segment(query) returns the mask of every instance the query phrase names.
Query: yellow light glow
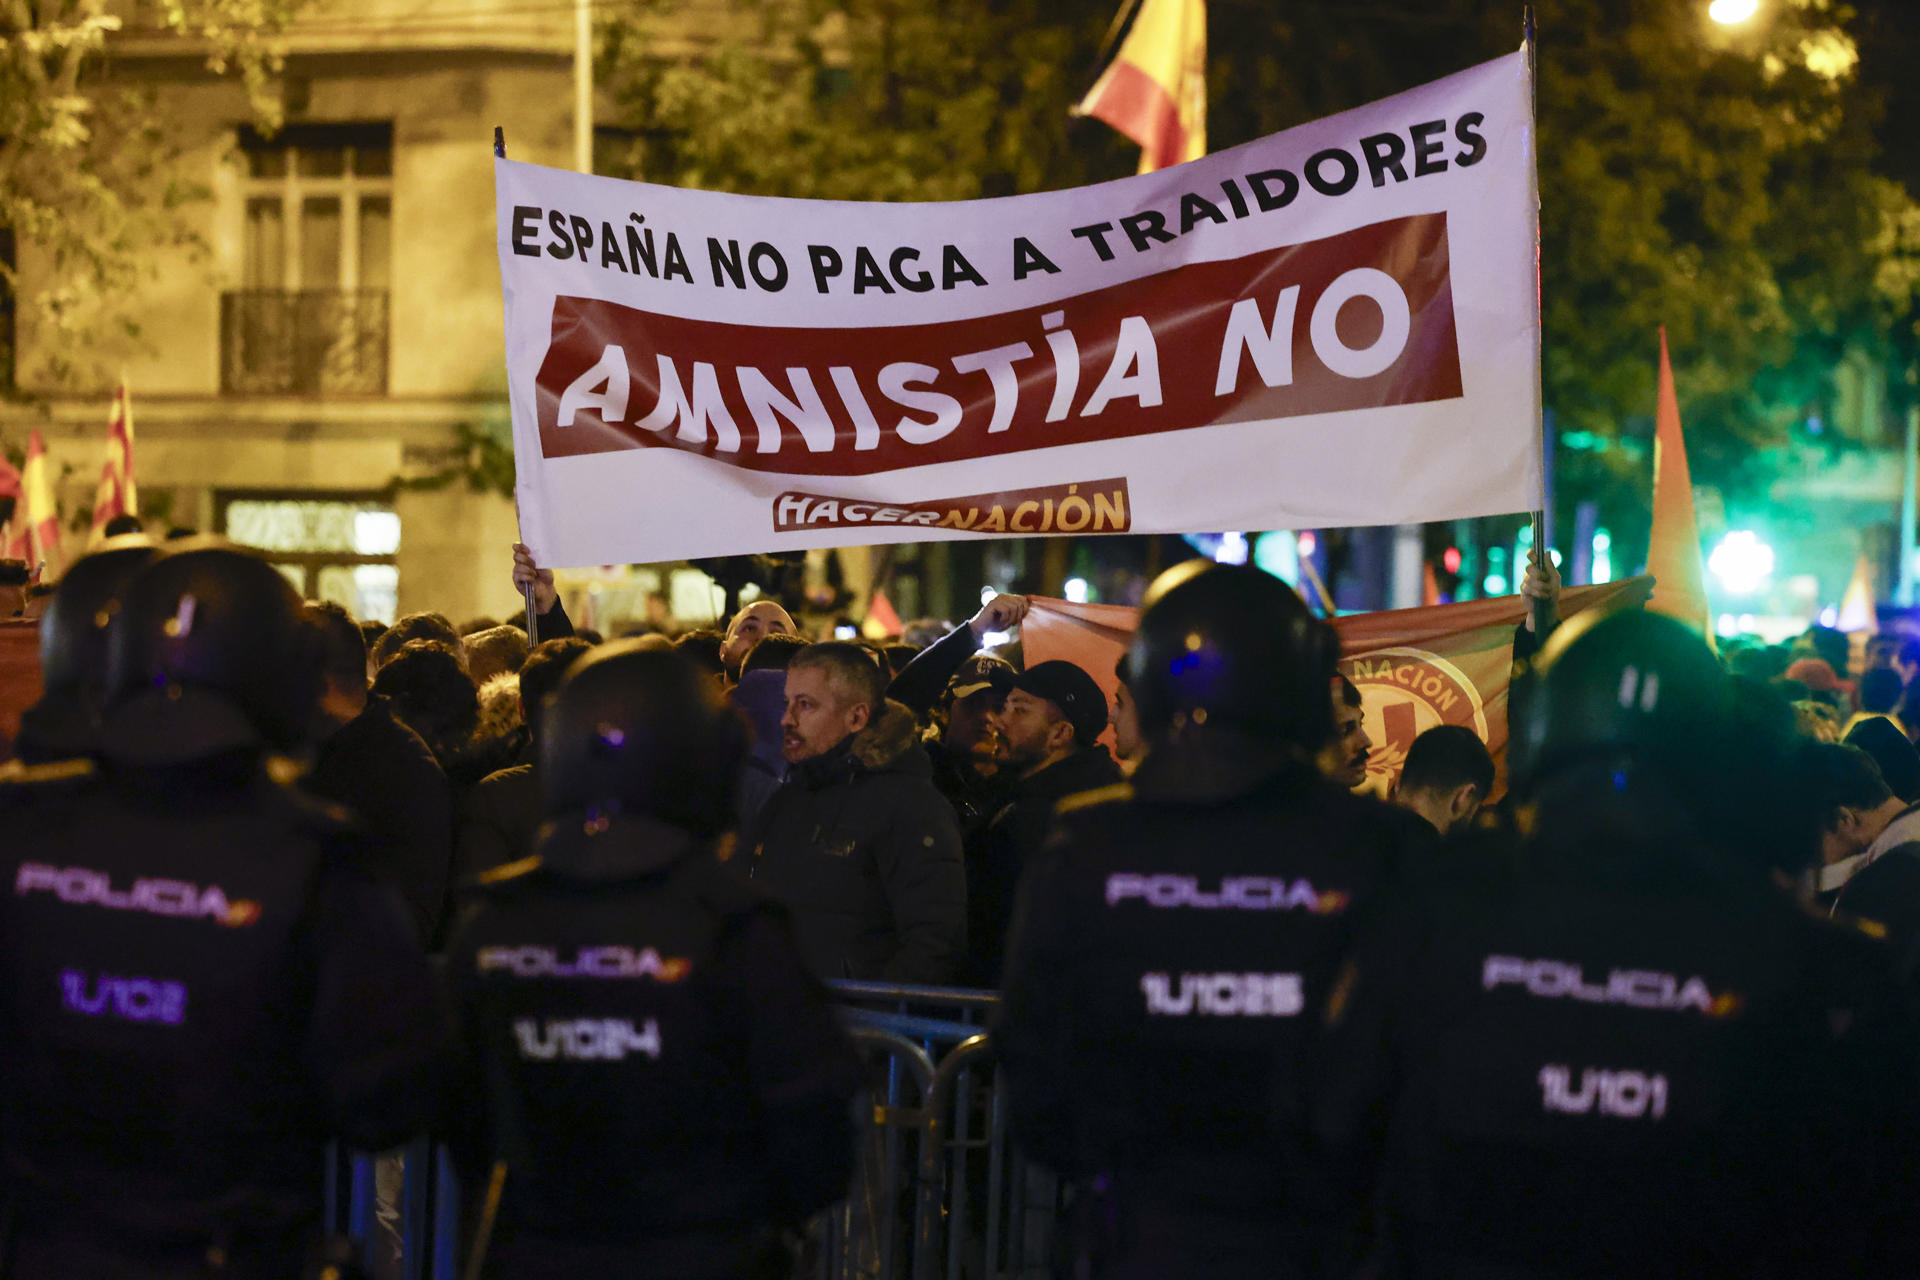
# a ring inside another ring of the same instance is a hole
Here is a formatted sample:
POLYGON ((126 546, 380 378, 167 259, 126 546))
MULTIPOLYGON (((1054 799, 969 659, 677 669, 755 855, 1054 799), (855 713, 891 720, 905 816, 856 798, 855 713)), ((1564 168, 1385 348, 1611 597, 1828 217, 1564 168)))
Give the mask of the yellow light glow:
POLYGON ((1725 25, 1734 25, 1747 21, 1758 11, 1758 0, 1712 0, 1709 10, 1709 16, 1713 21, 1725 25))
POLYGON ((1854 43, 1841 32, 1823 31, 1810 36, 1802 42, 1801 50, 1804 61, 1809 70, 1829 80, 1838 80, 1850 74, 1858 62, 1858 52, 1854 43))

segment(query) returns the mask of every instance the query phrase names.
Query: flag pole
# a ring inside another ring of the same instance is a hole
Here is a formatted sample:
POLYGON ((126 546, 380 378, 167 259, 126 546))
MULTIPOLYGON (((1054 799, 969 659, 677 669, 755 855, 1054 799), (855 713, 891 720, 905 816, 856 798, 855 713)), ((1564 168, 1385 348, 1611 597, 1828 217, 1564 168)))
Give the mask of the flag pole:
MULTIPOLYGON (((526 630, 529 645, 538 644, 538 612, 536 608, 534 583, 529 582, 524 589, 526 630)), ((503 126, 495 125, 493 140, 493 154, 498 159, 504 159, 506 155, 503 126)), ((523 531, 519 539, 524 542, 523 531)))
POLYGON ((1536 412, 1535 435, 1540 451, 1540 502, 1531 515, 1534 550, 1544 557, 1551 555, 1546 515, 1551 500, 1548 492, 1549 460, 1547 453, 1542 375, 1542 325, 1543 321, 1540 204, 1538 185, 1538 94, 1537 31, 1534 5, 1526 3, 1523 7, 1523 38, 1530 96, 1530 131, 1533 155, 1534 239, 1533 249, 1535 280, 1534 362, 1536 386, 1536 412))

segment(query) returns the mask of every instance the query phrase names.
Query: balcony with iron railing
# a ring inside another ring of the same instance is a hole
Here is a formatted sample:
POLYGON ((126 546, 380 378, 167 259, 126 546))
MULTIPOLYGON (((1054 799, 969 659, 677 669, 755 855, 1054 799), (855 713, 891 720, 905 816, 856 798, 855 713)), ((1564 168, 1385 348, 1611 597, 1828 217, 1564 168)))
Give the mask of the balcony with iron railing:
POLYGON ((389 349, 389 295, 386 290, 244 290, 221 295, 221 390, 228 395, 374 396, 387 393, 389 349))

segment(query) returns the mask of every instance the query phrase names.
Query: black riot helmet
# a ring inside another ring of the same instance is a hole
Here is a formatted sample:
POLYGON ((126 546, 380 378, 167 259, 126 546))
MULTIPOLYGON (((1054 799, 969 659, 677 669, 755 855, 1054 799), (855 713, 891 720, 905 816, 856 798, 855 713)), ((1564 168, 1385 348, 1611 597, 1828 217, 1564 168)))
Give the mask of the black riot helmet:
POLYGON ((120 610, 109 627, 106 708, 101 753, 137 765, 174 765, 240 749, 283 750, 296 746, 311 721, 320 686, 320 634, 301 615, 301 602, 285 578, 267 562, 212 537, 180 541, 134 576, 122 594, 120 610))
POLYGON ((145 535, 132 534, 105 540, 74 563, 62 577, 38 628, 43 696, 24 716, 17 746, 24 760, 41 761, 90 754, 94 748, 106 677, 108 625, 118 611, 120 595, 135 573, 160 554, 145 535))
POLYGON ((120 595, 133 576, 161 553, 144 534, 129 534, 107 539, 78 559, 61 578, 48 607, 40 621, 40 659, 43 688, 50 692, 89 687, 97 693, 106 683, 108 625, 119 608, 120 595))
POLYGON ((1667 785, 1683 789, 1704 781, 1725 762, 1730 695, 1721 665, 1703 640, 1676 620, 1638 609, 1626 609, 1602 615, 1579 615, 1552 634, 1535 667, 1538 682, 1524 706, 1511 740, 1510 769, 1515 794, 1525 798, 1562 771, 1584 765, 1612 764, 1623 771, 1643 766, 1667 785))
POLYGON ((731 825, 736 780, 747 755, 747 727, 725 702, 717 684, 682 655, 629 640, 599 646, 573 664, 540 715, 540 780, 549 817, 586 811, 643 815, 702 837, 717 836, 731 825))
POLYGON ((1128 656, 1126 683, 1137 704, 1142 731, 1151 737, 1165 732, 1183 715, 1186 722, 1228 727, 1314 752, 1333 734, 1330 687, 1340 644, 1330 626, 1314 616, 1288 584, 1258 569, 1196 560, 1167 571, 1151 586, 1128 656))

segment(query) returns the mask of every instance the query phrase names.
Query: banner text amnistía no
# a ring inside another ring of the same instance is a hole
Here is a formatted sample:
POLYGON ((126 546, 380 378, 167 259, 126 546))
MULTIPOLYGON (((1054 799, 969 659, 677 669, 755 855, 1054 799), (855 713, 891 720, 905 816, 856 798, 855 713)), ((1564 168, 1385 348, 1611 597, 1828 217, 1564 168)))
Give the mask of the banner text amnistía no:
POLYGON ((1163 171, 1079 189, 954 204, 867 204, 756 198, 629 183, 497 159, 495 193, 522 533, 543 564, 574 566, 840 545, 993 536, 1319 527, 1432 521, 1527 510, 1538 492, 1532 121, 1524 58, 1516 53, 1386 100, 1163 171))

